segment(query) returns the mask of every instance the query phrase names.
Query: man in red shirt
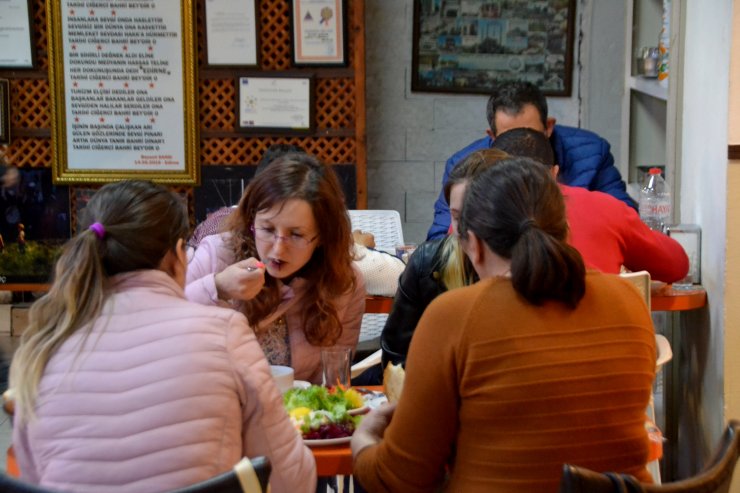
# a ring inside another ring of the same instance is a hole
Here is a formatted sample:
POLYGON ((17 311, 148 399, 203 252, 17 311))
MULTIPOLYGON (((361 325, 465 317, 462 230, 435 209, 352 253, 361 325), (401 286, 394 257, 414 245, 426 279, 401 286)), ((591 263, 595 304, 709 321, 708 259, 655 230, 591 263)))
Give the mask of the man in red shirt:
MULTIPOLYGON (((650 229, 641 221, 637 212, 623 202, 605 193, 559 184, 566 202, 566 213, 570 229, 570 243, 580 251, 586 266, 608 273, 619 273, 623 267, 630 271, 647 270, 653 279, 670 283, 685 278, 689 268, 688 258, 680 244, 665 234, 650 229)), ((544 134, 528 128, 516 128, 500 134, 492 146, 515 156, 525 156, 539 161, 553 168, 553 174, 557 175, 558 169, 550 143, 544 134)))

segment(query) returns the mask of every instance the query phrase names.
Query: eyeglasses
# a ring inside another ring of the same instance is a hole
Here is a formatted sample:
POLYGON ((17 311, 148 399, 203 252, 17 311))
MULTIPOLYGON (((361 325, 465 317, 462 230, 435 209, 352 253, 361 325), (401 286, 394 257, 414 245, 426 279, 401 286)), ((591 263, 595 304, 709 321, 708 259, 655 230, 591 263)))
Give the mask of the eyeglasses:
POLYGON ((274 228, 261 228, 253 226, 250 228, 256 239, 265 242, 271 242, 275 243, 281 240, 287 245, 292 248, 299 249, 305 249, 314 241, 318 238, 318 234, 309 239, 302 235, 297 233, 292 233, 287 236, 278 235, 274 228))

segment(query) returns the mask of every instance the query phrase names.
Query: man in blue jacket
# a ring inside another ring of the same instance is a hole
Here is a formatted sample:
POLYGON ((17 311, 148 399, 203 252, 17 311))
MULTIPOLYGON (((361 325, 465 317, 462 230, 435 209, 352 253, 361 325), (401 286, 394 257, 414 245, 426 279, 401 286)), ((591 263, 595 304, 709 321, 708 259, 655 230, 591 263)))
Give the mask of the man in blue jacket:
MULTIPOLYGON (((531 128, 542 132, 549 137, 555 154, 556 160, 560 165, 560 181, 567 185, 581 187, 607 193, 636 209, 637 205, 628 195, 620 174, 615 166, 608 141, 589 131, 555 124, 555 118, 547 116, 548 112, 546 99, 535 85, 527 82, 510 82, 498 86, 490 97, 487 106, 487 117, 490 128, 486 131, 487 137, 477 140, 456 153, 447 160, 442 182, 442 190, 451 170, 466 157, 474 151, 490 148, 496 136, 513 128, 531 128)), ((434 221, 427 235, 427 239, 439 238, 447 234, 450 223, 449 207, 442 192, 435 203, 435 212, 434 221)))

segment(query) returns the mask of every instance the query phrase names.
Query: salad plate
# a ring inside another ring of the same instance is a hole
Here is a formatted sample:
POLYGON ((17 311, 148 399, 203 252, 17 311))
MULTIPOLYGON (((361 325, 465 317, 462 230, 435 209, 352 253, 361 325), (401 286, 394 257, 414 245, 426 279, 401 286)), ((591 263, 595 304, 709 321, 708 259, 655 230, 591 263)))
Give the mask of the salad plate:
POLYGON ((346 444, 350 442, 352 437, 347 435, 346 437, 326 439, 304 439, 304 442, 307 446, 312 447, 330 446, 337 445, 346 444))
POLYGON ((306 444, 313 446, 324 446, 347 443, 361 418, 352 414, 356 412, 367 412, 363 396, 355 390, 338 387, 331 389, 316 385, 312 385, 307 388, 291 388, 283 397, 283 402, 290 419, 297 432, 302 436, 306 444))

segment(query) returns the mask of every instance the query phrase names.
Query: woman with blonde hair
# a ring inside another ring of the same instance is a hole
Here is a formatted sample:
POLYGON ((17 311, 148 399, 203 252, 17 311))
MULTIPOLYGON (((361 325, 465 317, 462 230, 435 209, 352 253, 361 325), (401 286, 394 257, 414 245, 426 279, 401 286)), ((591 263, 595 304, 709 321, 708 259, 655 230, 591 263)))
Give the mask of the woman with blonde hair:
MULTIPOLYGON (((449 290, 469 285, 477 280, 477 276, 467 258, 459 246, 456 230, 466 186, 477 175, 500 160, 509 156, 506 152, 496 149, 488 149, 474 152, 453 169, 444 187, 444 196, 450 207, 451 221, 450 234, 444 238, 427 241, 417 248, 400 278, 392 309, 381 335, 382 361, 383 368, 390 362, 397 364, 405 363, 410 342, 418 322, 427 306, 440 294, 449 290)), ((375 370, 378 380, 380 371, 375 370)))
POLYGON ((228 309, 204 306, 186 300, 183 292, 187 267, 185 243, 189 227, 186 211, 179 197, 161 187, 145 181, 124 181, 102 187, 85 207, 80 232, 66 244, 55 268, 55 278, 48 293, 32 305, 27 328, 11 365, 11 385, 15 393, 14 449, 23 479, 52 489, 80 492, 159 492, 187 486, 229 470, 244 456, 266 455, 272 462, 272 491, 311 491, 316 475, 314 459, 290 423, 263 354, 243 315, 228 309))
POLYGON ((298 379, 321 383, 320 348, 337 345, 356 348, 366 296, 362 276, 352 264, 352 237, 349 219, 338 180, 333 170, 308 154, 292 153, 277 158, 250 182, 233 214, 228 218, 227 233, 206 237, 200 244, 189 266, 186 292, 189 299, 200 303, 230 306, 245 314, 271 364, 292 366, 298 379))

